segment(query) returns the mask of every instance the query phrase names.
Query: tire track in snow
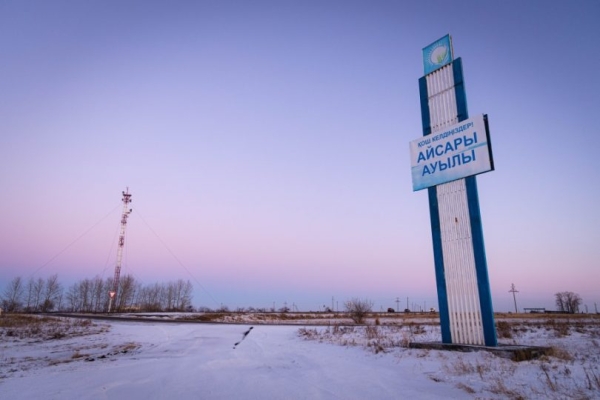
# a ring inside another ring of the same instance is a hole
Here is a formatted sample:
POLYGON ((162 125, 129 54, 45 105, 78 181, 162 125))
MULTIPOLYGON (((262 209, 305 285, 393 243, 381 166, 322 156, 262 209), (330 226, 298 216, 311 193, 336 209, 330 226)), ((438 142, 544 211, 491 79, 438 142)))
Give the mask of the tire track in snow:
POLYGON ((252 325, 246 332, 245 331, 241 340, 234 344, 233 349, 237 349, 235 348, 246 338, 253 328, 252 325))

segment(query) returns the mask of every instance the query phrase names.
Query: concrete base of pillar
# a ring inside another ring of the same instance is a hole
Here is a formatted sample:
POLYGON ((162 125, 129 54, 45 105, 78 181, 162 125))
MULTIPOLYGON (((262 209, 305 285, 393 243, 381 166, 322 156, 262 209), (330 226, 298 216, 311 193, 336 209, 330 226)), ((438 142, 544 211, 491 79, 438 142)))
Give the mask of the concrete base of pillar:
POLYGON ((547 354, 551 351, 551 347, 519 345, 509 345, 501 344, 495 347, 460 344, 449 344, 438 342, 414 342, 409 344, 409 348, 441 350, 466 352, 479 351, 488 351, 498 356, 516 361, 524 361, 538 358, 543 355, 547 354))

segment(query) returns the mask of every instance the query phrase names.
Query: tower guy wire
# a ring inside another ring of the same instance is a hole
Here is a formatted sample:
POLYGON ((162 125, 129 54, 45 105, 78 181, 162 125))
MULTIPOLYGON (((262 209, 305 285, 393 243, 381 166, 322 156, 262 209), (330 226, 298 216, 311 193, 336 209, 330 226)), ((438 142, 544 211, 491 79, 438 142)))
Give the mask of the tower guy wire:
POLYGON ((56 254, 52 257, 46 262, 35 270, 34 272, 29 275, 32 277, 38 273, 41 270, 47 266, 53 261, 65 252, 72 246, 86 235, 101 223, 117 209, 118 205, 112 209, 112 210, 90 227, 82 233, 75 239, 56 254))
POLYGON ((211 294, 200 282, 183 263, 174 253, 161 238, 156 232, 148 223, 140 213, 138 208, 135 215, 139 216, 142 221, 152 233, 165 248, 176 261, 198 285, 208 296, 216 305, 220 304, 211 294))

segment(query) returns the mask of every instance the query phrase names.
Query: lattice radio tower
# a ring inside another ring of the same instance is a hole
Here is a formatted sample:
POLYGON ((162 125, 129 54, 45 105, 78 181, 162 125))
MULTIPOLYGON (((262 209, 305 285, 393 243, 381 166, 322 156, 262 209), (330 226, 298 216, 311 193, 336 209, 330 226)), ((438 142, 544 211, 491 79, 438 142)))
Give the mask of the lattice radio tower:
POLYGON ((128 193, 128 188, 127 186, 126 191, 122 192, 123 211, 122 214, 120 232, 117 253, 117 258, 116 262, 112 289, 109 293, 110 300, 109 301, 108 312, 111 313, 113 302, 117 305, 117 297, 119 286, 120 275, 123 251, 125 242, 125 234, 128 216, 132 211, 132 209, 128 208, 128 204, 131 203, 131 194, 128 193))

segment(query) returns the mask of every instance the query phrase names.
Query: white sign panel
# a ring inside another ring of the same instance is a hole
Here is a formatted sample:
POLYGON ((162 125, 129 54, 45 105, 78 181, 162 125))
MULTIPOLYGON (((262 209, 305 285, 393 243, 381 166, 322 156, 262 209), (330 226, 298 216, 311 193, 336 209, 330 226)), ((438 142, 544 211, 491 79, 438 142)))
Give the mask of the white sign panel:
POLYGON ((416 191, 451 181, 490 171, 494 169, 489 136, 486 127, 486 115, 479 115, 437 132, 420 138, 410 142, 411 163, 413 190, 416 191))

